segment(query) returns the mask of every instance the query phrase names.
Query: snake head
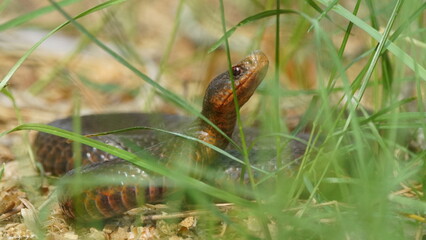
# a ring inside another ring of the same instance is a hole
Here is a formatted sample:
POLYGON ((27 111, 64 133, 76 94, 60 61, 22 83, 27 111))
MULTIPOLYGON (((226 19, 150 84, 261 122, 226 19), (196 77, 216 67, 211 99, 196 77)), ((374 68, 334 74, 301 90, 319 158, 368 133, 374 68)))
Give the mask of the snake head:
MULTIPOLYGON (((269 63, 268 59, 262 51, 258 50, 252 53, 238 63, 232 66, 232 72, 235 85, 235 91, 238 101, 240 107, 244 105, 249 99, 263 79, 267 71, 269 63)), ((225 114, 235 114, 234 96, 229 71, 225 71, 212 80, 206 91, 203 104, 203 114, 207 117, 214 115, 215 116, 225 114)))

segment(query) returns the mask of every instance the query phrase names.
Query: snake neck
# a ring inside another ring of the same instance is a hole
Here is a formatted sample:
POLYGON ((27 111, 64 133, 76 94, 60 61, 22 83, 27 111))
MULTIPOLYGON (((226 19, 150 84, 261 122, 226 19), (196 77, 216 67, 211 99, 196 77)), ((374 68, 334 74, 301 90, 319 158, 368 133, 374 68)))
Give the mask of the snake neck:
POLYGON ((198 133, 196 137, 201 140, 220 148, 225 148, 229 142, 226 137, 232 138, 232 135, 235 127, 236 121, 236 112, 229 112, 223 115, 215 113, 212 117, 203 112, 201 113, 208 119, 224 133, 219 132, 218 130, 208 123, 201 119, 197 119, 199 127, 198 133), (226 134, 226 136, 223 135, 226 134))
MULTIPOLYGON (((211 116, 207 113, 203 112, 201 113, 223 132, 223 133, 220 132, 211 125, 202 119, 198 117, 185 132, 185 134, 198 139, 206 143, 222 149, 226 148, 229 142, 227 137, 231 138, 233 133, 236 121, 236 115, 233 113, 227 113, 225 117, 217 113, 211 116), (224 134, 227 136, 226 138, 224 134)), ((192 160, 198 165, 208 165, 212 163, 217 156, 217 152, 209 146, 201 143, 193 143, 193 149, 192 160)))

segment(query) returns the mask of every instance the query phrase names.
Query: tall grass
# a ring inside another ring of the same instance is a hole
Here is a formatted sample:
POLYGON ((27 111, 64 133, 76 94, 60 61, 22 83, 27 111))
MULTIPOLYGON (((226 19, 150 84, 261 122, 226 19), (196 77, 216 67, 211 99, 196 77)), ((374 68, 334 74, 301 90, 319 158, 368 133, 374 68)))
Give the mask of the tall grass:
MULTIPOLYGON (((220 238, 328 239, 422 239, 425 207, 422 185, 425 180, 424 167, 424 133, 425 119, 423 97, 424 80, 426 80, 425 59, 425 14, 426 4, 419 0, 407 1, 346 1, 342 6, 339 1, 311 0, 298 2, 278 1, 249 1, 221 1, 214 13, 223 32, 215 42, 204 48, 204 52, 213 52, 224 47, 230 65, 233 49, 238 47, 232 41, 244 27, 252 27, 261 33, 252 36, 267 53, 271 61, 269 73, 259 91, 261 99, 254 115, 263 132, 256 141, 273 154, 256 154, 257 161, 267 161, 272 158, 277 162, 277 169, 259 173, 259 169, 246 168, 251 180, 251 186, 240 190, 253 194, 255 202, 243 198, 238 190, 228 187, 221 188, 159 165, 153 161, 80 135, 45 125, 25 123, 0 135, 4 137, 10 132, 25 130, 42 131, 95 147, 129 161, 141 167, 170 178, 189 189, 198 206, 210 212, 209 217, 201 217, 197 232, 201 238, 220 238), (289 140, 304 131, 309 131, 306 153, 298 160, 296 166, 280 162, 286 157, 289 140), (309 99, 309 105, 300 117, 299 125, 289 129, 283 109, 288 101, 302 102, 302 99, 309 99), (207 196, 235 204, 235 208, 226 215, 214 207, 211 199, 207 196), (229 6, 242 6, 240 12, 243 18, 230 23, 229 6), (315 71, 314 84, 308 89, 289 87, 285 83, 305 87, 309 71, 315 71), (288 66, 298 66, 303 74, 291 80, 288 66), (219 235, 218 221, 227 224, 228 228, 223 235, 219 235), (307 64, 291 64, 301 59, 307 64), (411 94, 404 94, 409 87, 414 89, 411 94), (361 42, 361 49, 356 49, 356 41, 361 42), (274 37, 268 39, 270 32, 274 37)), ((28 50, 3 78, 0 87, 3 93, 10 96, 7 85, 17 70, 40 44, 65 26, 71 26, 149 85, 166 101, 194 116, 202 117, 194 106, 159 83, 161 71, 155 81, 89 30, 90 26, 80 23, 79 19, 103 10, 108 11, 134 1, 108 0, 73 17, 62 7, 79 3, 79 1, 50 2, 50 6, 25 14, 0 25, 0 31, 15 28, 51 11, 56 11, 64 16, 66 20, 28 50)), ((179 49, 173 48, 182 23, 177 20, 165 49, 161 67, 163 71, 171 54, 179 49)), ((254 160, 247 145, 243 144, 241 157, 232 157, 250 166, 254 160)), ((181 16, 185 4, 193 12, 199 7, 195 1, 181 1, 175 16, 181 16)), ((0 9, 7 9, 7 1, 0 9)), ((242 119, 238 126, 245 125, 242 119)), ((48 211, 41 209, 43 215, 48 211)))

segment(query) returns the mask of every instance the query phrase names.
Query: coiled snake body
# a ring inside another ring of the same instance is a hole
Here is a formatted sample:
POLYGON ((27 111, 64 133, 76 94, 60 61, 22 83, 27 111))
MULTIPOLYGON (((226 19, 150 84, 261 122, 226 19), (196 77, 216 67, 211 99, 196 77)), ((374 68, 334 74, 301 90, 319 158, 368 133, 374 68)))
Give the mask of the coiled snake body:
MULTIPOLYGON (((74 185, 65 186, 59 198, 60 205, 68 217, 84 220, 104 219, 119 215, 132 208, 139 206, 143 203, 151 203, 161 201, 169 190, 169 186, 162 181, 154 181, 153 179, 165 179, 152 177, 149 173, 133 164, 94 148, 82 144, 82 163, 81 176, 107 176, 111 178, 130 178, 141 184, 122 183, 110 185, 98 183, 93 187, 74 190, 70 193, 74 185)), ((179 129, 188 122, 188 118, 162 114, 126 113, 119 114, 90 115, 81 117, 82 134, 90 134, 137 126, 146 126, 162 128, 175 131, 179 130, 183 133, 223 149, 227 147, 228 139, 199 117, 183 129, 179 129)), ((210 164, 215 161, 217 153, 208 146, 190 141, 184 141, 166 134, 158 134, 154 131, 138 130, 127 133, 93 137, 96 139, 121 148, 129 149, 122 139, 130 139, 136 145, 146 150, 150 155, 163 160, 162 163, 171 168, 176 168, 175 159, 183 160, 185 165, 196 168, 210 164)), ((229 137, 232 137, 236 120, 236 114, 232 88, 229 73, 227 70, 212 80, 206 91, 201 114, 207 118, 229 137)), ((38 133, 34 145, 37 159, 42 165, 45 171, 58 176, 68 172, 68 176, 75 175, 74 169, 74 161, 71 144, 67 139, 44 133, 38 133)), ((268 59, 261 51, 255 51, 240 62, 232 67, 235 84, 235 92, 240 107, 246 103, 265 76, 268 66, 268 59)), ((50 125, 72 131, 72 122, 70 118, 53 121, 50 125)), ((190 175, 200 177, 195 173, 190 171, 190 175)))

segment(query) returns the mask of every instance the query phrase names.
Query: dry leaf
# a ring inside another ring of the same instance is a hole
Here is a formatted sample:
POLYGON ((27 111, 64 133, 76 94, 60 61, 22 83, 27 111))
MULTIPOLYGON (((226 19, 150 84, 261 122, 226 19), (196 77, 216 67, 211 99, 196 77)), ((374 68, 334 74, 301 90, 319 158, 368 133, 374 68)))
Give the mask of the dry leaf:
POLYGON ((152 239, 160 239, 159 235, 155 227, 151 226, 149 227, 132 227, 129 236, 129 240, 137 240, 141 239, 145 240, 152 239))
POLYGON ((195 217, 191 216, 192 217, 188 217, 183 220, 179 223, 180 226, 185 227, 189 229, 195 227, 197 223, 197 219, 195 217))
POLYGON ((87 239, 94 240, 101 240, 106 239, 105 234, 104 232, 94 228, 90 228, 90 232, 87 236, 87 239))

